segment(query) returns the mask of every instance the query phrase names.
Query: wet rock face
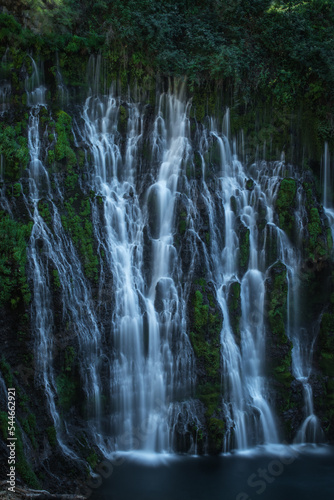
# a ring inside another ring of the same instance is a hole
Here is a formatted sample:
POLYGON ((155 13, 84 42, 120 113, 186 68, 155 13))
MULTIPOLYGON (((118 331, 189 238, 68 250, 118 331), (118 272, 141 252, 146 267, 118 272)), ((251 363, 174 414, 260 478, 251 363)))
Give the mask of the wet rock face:
POLYGON ((292 239, 294 232, 295 226, 294 211, 296 204, 296 193, 297 189, 296 180, 289 178, 291 179, 283 179, 280 185, 276 201, 276 208, 279 220, 279 225, 286 233, 292 239))
POLYGON ((198 366, 202 376, 202 383, 210 382, 213 383, 218 383, 219 379, 220 365, 220 334, 222 326, 222 313, 214 297, 214 289, 212 283, 207 283, 203 278, 193 285, 189 297, 188 306, 190 338, 198 361, 198 366))
POLYGON ((196 358, 196 371, 198 379, 197 395, 199 399, 205 406, 205 415, 208 451, 213 454, 220 453, 222 449, 225 429, 225 425, 221 403, 220 384, 221 363, 220 344, 220 335, 223 320, 221 311, 216 302, 213 284, 202 279, 193 284, 189 297, 188 306, 190 338, 196 358))
POLYGON ((313 376, 311 381, 314 394, 314 399, 315 411, 320 417, 323 429, 326 429, 328 439, 334 440, 334 307, 332 303, 329 308, 323 313, 315 349, 315 358, 318 371, 313 376))
POLYGON ((236 281, 231 283, 229 290, 228 299, 228 306, 230 314, 230 320, 231 326, 237 343, 240 347, 240 330, 241 308, 241 297, 240 293, 241 291, 241 287, 239 282, 236 281))
POLYGON ((266 290, 265 313, 267 325, 266 354, 267 370, 270 375, 275 393, 275 405, 283 430, 286 439, 291 440, 299 426, 302 420, 302 410, 301 405, 303 404, 301 384, 297 383, 292 374, 292 361, 291 357, 292 343, 286 334, 287 296, 288 289, 287 278, 287 271, 285 265, 280 262, 276 262, 269 270, 266 282, 266 290))

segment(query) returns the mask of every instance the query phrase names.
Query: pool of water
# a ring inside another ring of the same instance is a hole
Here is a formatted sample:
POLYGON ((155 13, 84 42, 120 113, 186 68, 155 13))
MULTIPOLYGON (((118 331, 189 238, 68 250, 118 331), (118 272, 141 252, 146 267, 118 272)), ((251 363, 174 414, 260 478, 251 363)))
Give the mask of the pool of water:
POLYGON ((330 500, 334 499, 334 448, 327 446, 301 446, 297 447, 279 446, 260 447, 253 450, 215 457, 208 457, 164 455, 150 455, 135 453, 120 455, 104 462, 97 469, 95 479, 88 482, 86 493, 91 500, 330 500))

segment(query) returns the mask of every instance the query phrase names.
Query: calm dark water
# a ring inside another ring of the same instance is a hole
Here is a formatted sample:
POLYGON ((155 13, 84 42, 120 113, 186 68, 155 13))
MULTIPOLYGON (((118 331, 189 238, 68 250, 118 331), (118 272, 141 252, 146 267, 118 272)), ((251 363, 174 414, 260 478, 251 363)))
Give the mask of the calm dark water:
POLYGON ((308 448, 300 448, 277 447, 270 452, 263 450, 258 450, 251 453, 212 457, 195 457, 181 456, 162 459, 145 460, 139 456, 128 456, 119 460, 117 464, 108 462, 101 468, 95 483, 88 483, 87 490, 91 500, 334 500, 334 447, 308 448))

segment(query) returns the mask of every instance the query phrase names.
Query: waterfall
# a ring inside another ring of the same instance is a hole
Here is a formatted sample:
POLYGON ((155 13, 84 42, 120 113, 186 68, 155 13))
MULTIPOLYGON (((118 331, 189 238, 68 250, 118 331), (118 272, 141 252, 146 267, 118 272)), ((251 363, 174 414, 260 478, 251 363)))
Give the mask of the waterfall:
MULTIPOLYGON (((224 241, 221 237, 215 206, 209 187, 203 182, 204 197, 210 218, 211 249, 212 255, 212 277, 217 289, 217 298, 223 313, 224 322, 221 334, 223 368, 223 401, 227 426, 225 438, 224 450, 228 451, 232 448, 245 449, 255 444, 279 442, 273 411, 269 403, 262 363, 264 359, 265 331, 263 320, 264 294, 264 275, 259 263, 256 220, 257 216, 255 209, 260 192, 258 188, 251 193, 247 188, 247 176, 242 165, 238 160, 236 154, 232 155, 228 138, 225 134, 219 134, 212 123, 211 135, 219 150, 220 169, 215 187, 215 191, 223 208, 224 218, 224 241), (240 285, 241 308, 240 339, 236 338, 231 326, 230 314, 227 305, 229 292, 234 282, 240 285), (242 250, 237 229, 239 223, 250 239, 249 257, 243 262, 244 272, 240 269, 239 261, 242 250), (254 310, 260 313, 254 316, 254 310)), ((223 132, 229 134, 229 111, 227 111, 223 123, 223 132)))
POLYGON ((58 90, 57 95, 59 102, 61 108, 63 109, 64 107, 69 105, 69 92, 63 80, 59 65, 59 57, 57 52, 56 57, 56 73, 55 75, 57 84, 57 88, 58 90))
POLYGON ((331 179, 330 164, 330 153, 327 142, 325 142, 324 147, 324 152, 322 160, 323 187, 323 205, 325 213, 328 219, 332 234, 332 238, 334 239, 334 210, 332 206, 332 202, 329 198, 329 193, 332 187, 331 179))
POLYGON ((30 77, 27 75, 25 83, 25 88, 27 96, 27 105, 32 106, 45 105, 45 99, 46 87, 41 83, 43 80, 43 68, 42 63, 39 69, 34 59, 30 57, 32 64, 32 73, 30 77))
MULTIPOLYGON (((81 265, 72 243, 64 232, 59 212, 53 198, 48 171, 41 160, 41 149, 39 129, 39 113, 44 104, 45 86, 32 88, 28 96, 31 107, 28 128, 28 141, 31 159, 29 167, 29 199, 25 200, 34 222, 28 249, 29 266, 33 284, 32 325, 36 337, 35 348, 37 383, 43 385, 49 405, 50 412, 57 434, 58 442, 65 454, 73 458, 77 457, 66 444, 67 425, 60 417, 57 402, 59 398, 59 380, 55 379, 54 364, 54 357, 58 349, 69 343, 78 343, 84 394, 88 408, 87 417, 92 419, 91 430, 98 435, 100 416, 100 383, 98 371, 98 362, 100 334, 94 312, 90 305, 91 293, 84 277, 81 265), (70 325, 71 333, 63 332, 61 340, 56 338, 54 326, 55 320, 52 304, 51 273, 52 266, 58 279, 61 290, 64 320, 70 325), (42 198, 47 199, 51 206, 52 220, 52 229, 50 229, 39 213, 38 203, 42 198)), ((38 76, 33 74, 32 81, 40 83, 38 76)), ((34 71, 37 71, 37 65, 33 63, 34 71)))
MULTIPOLYGON (((110 426, 114 441, 109 443, 110 448, 123 449, 125 440, 127 449, 132 449, 138 440, 136 428, 142 429, 139 447, 147 451, 167 451, 171 449, 172 438, 167 424, 176 413, 172 402, 175 382, 176 360, 172 352, 173 337, 182 333, 181 306, 175 277, 177 255, 173 242, 173 230, 174 208, 178 179, 182 161, 189 147, 187 109, 182 100, 171 93, 161 95, 151 137, 152 154, 160 166, 152 176, 154 181, 147 189, 142 205, 136 185, 138 175, 139 155, 144 125, 142 112, 139 105, 127 103, 126 109, 112 91, 106 96, 96 95, 99 78, 94 76, 93 92, 86 101, 82 117, 84 125, 81 136, 89 145, 94 159, 95 171, 91 180, 93 189, 103 198, 103 223, 96 230, 97 239, 106 256, 106 266, 113 277, 114 307, 110 326, 111 342, 114 352, 110 367, 110 398, 113 411, 110 426), (120 136, 117 129, 120 113, 127 113, 125 151, 121 151, 120 136), (151 254, 149 269, 143 269, 144 229, 149 233, 151 254)), ((179 356, 189 348, 189 342, 185 347, 182 340, 179 344, 179 356)))
MULTIPOLYGON (((323 434, 318 419, 314 413, 313 402, 313 392, 309 380, 312 369, 314 339, 316 338, 314 330, 309 331, 301 324, 301 314, 300 303, 301 299, 300 280, 299 276, 301 270, 302 256, 299 246, 293 246, 286 234, 275 223, 273 217, 273 202, 277 194, 276 188, 277 184, 278 176, 272 177, 271 182, 267 183, 266 198, 267 203, 270 208, 266 213, 269 214, 268 221, 272 231, 276 232, 277 250, 277 259, 284 264, 287 272, 287 282, 288 286, 287 299, 287 313, 286 332, 288 337, 292 342, 292 373, 296 380, 300 381, 303 387, 304 399, 304 421, 295 438, 295 443, 314 443, 321 442, 323 438, 323 434)), ((303 217, 303 199, 301 195, 301 191, 297 189, 297 207, 295 212, 296 224, 300 230, 298 238, 302 239, 303 217)), ((284 177, 286 170, 284 163, 281 164, 275 173, 284 177)))
MULTIPOLYGON (((32 74, 25 82, 29 109, 28 140, 30 154, 28 195, 23 195, 33 226, 28 249, 29 273, 33 290, 31 315, 35 341, 36 384, 44 390, 59 445, 66 455, 78 460, 75 444, 75 427, 70 414, 64 414, 64 384, 69 382, 62 366, 65 351, 75 353, 77 360, 74 386, 91 441, 105 455, 138 449, 147 454, 179 451, 198 452, 198 439, 209 420, 197 388, 202 383, 190 330, 192 297, 196 280, 203 279, 212 291, 213 305, 223 322, 217 343, 221 370, 218 379, 219 418, 212 417, 225 426, 220 452, 244 450, 257 445, 279 443, 280 437, 274 403, 274 392, 266 365, 267 323, 266 286, 271 266, 278 261, 284 265, 287 273, 287 308, 286 333, 292 344, 292 375, 303 385, 305 406, 304 420, 296 438, 297 443, 321 441, 320 424, 314 412, 312 389, 310 382, 313 348, 310 331, 301 320, 299 273, 302 265, 301 238, 295 246, 277 223, 276 200, 282 178, 294 175, 293 170, 282 161, 273 163, 258 161, 246 167, 244 133, 232 138, 228 108, 220 125, 212 118, 203 125, 190 120, 191 100, 187 100, 184 83, 173 81, 166 92, 158 93, 155 104, 146 104, 133 93, 125 101, 113 84, 108 90, 102 58, 91 57, 88 66, 88 96, 73 119, 73 145, 84 148, 84 165, 78 183, 91 209, 98 266, 96 281, 87 279, 81 255, 66 225, 63 212, 67 205, 66 172, 59 172, 64 165, 48 167, 45 152, 48 134, 57 141, 60 135, 47 105, 42 65, 32 60, 32 74), (237 322, 231 311, 231 297, 237 291, 240 305, 237 322), (49 219, 43 215, 42 204, 48 205, 49 219), (41 116, 47 116, 45 130, 43 135, 41 116), (182 212, 182 231, 178 220, 182 212)), ((63 107, 68 104, 68 92, 57 69, 59 101, 63 107)), ((329 181, 329 152, 324 148, 324 205, 329 181)), ((302 227, 304 199, 297 190, 296 224, 302 227)))

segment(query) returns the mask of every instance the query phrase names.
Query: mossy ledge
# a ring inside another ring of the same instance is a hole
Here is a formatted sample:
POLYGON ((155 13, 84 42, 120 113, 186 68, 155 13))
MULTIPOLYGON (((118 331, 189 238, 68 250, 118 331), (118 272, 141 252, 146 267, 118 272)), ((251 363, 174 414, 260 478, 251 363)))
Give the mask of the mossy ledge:
POLYGON ((266 284, 265 315, 267 319, 267 331, 266 348, 267 370, 272 380, 272 384, 275 391, 275 406, 282 426, 285 439, 291 440, 298 429, 301 422, 302 409, 300 407, 302 401, 301 386, 295 387, 292 372, 292 343, 286 333, 288 283, 287 282, 287 270, 285 266, 282 262, 278 261, 269 268, 265 286, 266 284))
POLYGON ((220 375, 221 371, 220 336, 223 321, 222 314, 214 297, 214 290, 212 285, 208 283, 203 279, 199 279, 193 286, 189 301, 189 318, 190 338, 196 358, 197 369, 200 379, 200 383, 197 388, 196 393, 197 397, 204 403, 206 409, 205 413, 208 437, 208 448, 209 452, 215 454, 222 451, 225 424, 222 416, 220 375))

